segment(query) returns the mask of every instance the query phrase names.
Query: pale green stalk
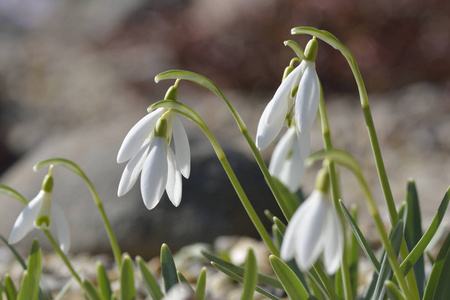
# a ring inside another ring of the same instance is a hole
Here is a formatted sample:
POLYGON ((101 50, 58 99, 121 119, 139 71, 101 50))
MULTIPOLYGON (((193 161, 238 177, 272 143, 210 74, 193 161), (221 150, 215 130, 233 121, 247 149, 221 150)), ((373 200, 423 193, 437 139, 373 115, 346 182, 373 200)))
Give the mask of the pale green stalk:
POLYGON ((171 109, 187 117, 197 124, 204 133, 210 142, 215 152, 238 196, 247 213, 252 221, 255 227, 272 254, 279 257, 279 252, 262 223, 245 193, 229 163, 224 152, 212 133, 198 114, 187 106, 179 102, 170 100, 162 100, 149 107, 150 110, 160 107, 164 107, 168 109, 171 109))
MULTIPOLYGON (((353 299, 351 283, 347 257, 347 248, 348 250, 347 240, 345 232, 346 225, 345 218, 341 209, 339 209, 340 205, 339 204, 340 195, 338 178, 336 172, 336 168, 335 164, 332 160, 328 165, 331 187, 332 197, 334 204, 335 209, 339 214, 341 221, 342 227, 344 232, 343 236, 344 240, 344 251, 343 251, 340 269, 342 274, 342 283, 344 287, 344 293, 345 299, 349 300, 353 299)), ((325 148, 327 151, 332 149, 331 137, 327 114, 326 108, 323 95, 322 86, 320 89, 320 94, 319 111, 323 137, 325 148)))
POLYGON ((61 258, 72 274, 72 275, 82 287, 83 287, 81 279, 71 264, 68 258, 65 254, 60 248, 58 244, 53 237, 49 230, 45 228, 42 228, 43 233, 44 232, 48 239, 51 244, 55 250, 60 256, 61 258))

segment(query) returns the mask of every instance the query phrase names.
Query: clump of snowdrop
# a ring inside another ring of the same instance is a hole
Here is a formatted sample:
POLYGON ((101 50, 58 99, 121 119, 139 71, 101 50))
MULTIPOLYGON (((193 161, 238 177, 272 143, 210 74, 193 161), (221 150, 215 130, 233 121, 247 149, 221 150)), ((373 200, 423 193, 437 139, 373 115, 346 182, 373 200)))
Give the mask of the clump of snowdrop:
MULTIPOLYGON (((141 171, 141 191, 144 202, 148 209, 153 209, 159 202, 165 189, 170 200, 174 206, 178 206, 181 202, 182 190, 182 182, 181 175, 186 178, 189 178, 190 172, 190 149, 188 139, 184 128, 177 116, 172 110, 162 108, 158 108, 144 117, 133 126, 126 136, 119 150, 117 158, 118 163, 129 161, 124 170, 118 188, 118 197, 122 196, 128 192, 134 185, 141 171), (170 143, 173 138, 175 151, 172 150, 170 143)), ((176 87, 173 85, 164 98, 176 101, 176 87)))
POLYGON ((33 228, 44 229, 49 229, 51 226, 56 228, 58 238, 61 250, 66 253, 69 251, 70 245, 70 232, 67 219, 60 205, 52 201, 53 179, 51 172, 53 171, 51 167, 47 176, 44 178, 41 190, 28 204, 19 215, 14 225, 8 241, 11 244, 15 244, 24 238, 33 228))
POLYGON ((265 149, 274 140, 281 130, 284 124, 288 126, 289 130, 281 140, 274 153, 271 164, 271 174, 276 177, 288 187, 291 191, 295 192, 299 187, 304 170, 304 166, 299 166, 310 153, 310 140, 309 133, 317 114, 320 98, 320 83, 315 68, 315 61, 317 53, 318 44, 315 37, 308 42, 305 51, 305 56, 300 65, 295 68, 291 65, 287 67, 284 73, 284 78, 271 101, 267 105, 260 119, 257 130, 256 145, 261 150, 265 149), (290 159, 282 166, 280 157, 276 154, 282 154, 291 153, 295 156, 290 159), (287 163, 296 167, 295 170, 291 167, 287 167, 287 163))
POLYGON ((294 258, 299 268, 304 271, 309 270, 317 260, 322 253, 325 269, 328 274, 334 274, 339 268, 344 247, 344 241, 342 225, 331 200, 328 196, 329 182, 329 177, 327 169, 323 168, 319 173, 314 191, 297 210, 292 217, 287 227, 281 248, 281 258, 287 261, 294 258))

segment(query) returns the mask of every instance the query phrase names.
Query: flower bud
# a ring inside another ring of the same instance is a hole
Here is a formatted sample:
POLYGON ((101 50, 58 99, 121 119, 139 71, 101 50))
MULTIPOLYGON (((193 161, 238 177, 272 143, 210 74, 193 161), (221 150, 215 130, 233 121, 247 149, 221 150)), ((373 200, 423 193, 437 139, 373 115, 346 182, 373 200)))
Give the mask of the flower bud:
POLYGON ((165 95, 164 100, 171 100, 176 101, 177 99, 178 92, 178 88, 174 85, 168 89, 168 90, 165 95))
POLYGON ((316 37, 313 37, 308 43, 306 46, 305 51, 305 60, 315 62, 317 54, 318 48, 318 43, 316 39, 316 37))

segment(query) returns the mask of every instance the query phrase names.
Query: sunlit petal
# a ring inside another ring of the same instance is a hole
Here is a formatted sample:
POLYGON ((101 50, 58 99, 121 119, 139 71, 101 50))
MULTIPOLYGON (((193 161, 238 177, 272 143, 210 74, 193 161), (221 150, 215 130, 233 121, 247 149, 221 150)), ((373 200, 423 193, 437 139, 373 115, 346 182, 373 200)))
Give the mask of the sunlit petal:
POLYGON ((8 242, 12 244, 16 243, 24 238, 28 232, 30 232, 34 226, 34 223, 39 212, 45 192, 41 190, 35 198, 29 202, 27 206, 24 209, 19 215, 14 225, 8 242))
POLYGON ((338 269, 340 265, 343 251, 343 234, 342 225, 338 216, 332 204, 333 203, 328 203, 328 214, 326 223, 326 227, 324 235, 326 242, 324 246, 324 261, 325 269, 328 274, 334 274, 338 269))
POLYGON ((53 204, 52 202, 52 221, 56 227, 59 244, 62 251, 67 254, 69 252, 70 246, 70 235, 69 224, 63 210, 59 204, 54 202, 53 204))
POLYGON ((175 147, 175 153, 177 162, 182 175, 186 178, 189 178, 190 174, 190 148, 187 135, 185 130, 182 124, 179 119, 174 116, 172 120, 173 128, 173 135, 175 147))
POLYGON ((119 183, 118 192, 118 196, 120 197, 127 193, 131 189, 135 183, 143 167, 149 148, 150 139, 146 139, 140 150, 138 152, 128 163, 123 171, 121 179, 119 183))
POLYGON ((181 201, 182 191, 182 182, 181 173, 178 168, 175 156, 171 148, 167 146, 167 159, 168 169, 166 187, 166 191, 169 199, 175 207, 178 207, 181 201))
POLYGON ((323 249, 323 236, 324 222, 327 215, 326 205, 326 200, 321 192, 314 191, 308 199, 311 203, 308 207, 308 211, 305 215, 303 225, 297 233, 296 254, 296 261, 301 270, 305 270, 310 269, 320 255, 323 249))
POLYGON ((285 184, 291 192, 296 192, 300 188, 305 169, 304 161, 301 156, 300 149, 298 141, 294 139, 288 156, 285 160, 283 164, 283 168, 279 176, 279 180, 285 184))
POLYGON ((148 209, 153 209, 159 202, 164 192, 166 184, 168 168, 167 161, 167 147, 168 147, 166 139, 161 137, 155 137, 153 146, 151 148, 149 154, 144 163, 141 178, 141 192, 143 197, 144 203, 148 209))
POLYGON ((289 152, 290 151, 295 140, 295 131, 293 128, 289 128, 277 144, 274 150, 269 166, 269 171, 272 176, 279 178, 281 172, 283 168, 283 164, 287 157, 289 152))
POLYGON ((126 161, 133 157, 139 150, 147 137, 151 134, 159 117, 163 114, 164 110, 163 108, 160 108, 154 111, 153 111, 144 117, 133 126, 124 139, 118 153, 117 160, 118 164, 126 161))
POLYGON ((320 87, 319 82, 315 68, 315 64, 312 62, 308 62, 309 64, 304 73, 300 82, 295 104, 295 116, 297 128, 300 133, 306 132, 310 130, 316 117, 319 104, 320 96, 320 87))
POLYGON ((309 157, 310 153, 310 132, 308 131, 304 133, 297 133, 298 142, 300 149, 300 154, 303 161, 304 161, 309 157))

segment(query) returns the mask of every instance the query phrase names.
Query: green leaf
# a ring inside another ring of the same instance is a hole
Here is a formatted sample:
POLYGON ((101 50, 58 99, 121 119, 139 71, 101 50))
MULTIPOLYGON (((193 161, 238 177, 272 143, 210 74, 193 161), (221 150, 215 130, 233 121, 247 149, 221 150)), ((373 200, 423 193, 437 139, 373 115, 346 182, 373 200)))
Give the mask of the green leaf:
MULTIPOLYGON (((226 268, 220 265, 215 263, 216 262, 211 262, 211 265, 215 267, 215 268, 231 278, 232 279, 238 282, 243 283, 244 281, 243 277, 240 276, 226 268)), ((263 289, 257 286, 256 289, 256 291, 270 299, 275 300, 280 300, 279 298, 263 289)))
POLYGON ((275 256, 271 255, 269 260, 274 271, 283 286, 284 289, 291 300, 302 300, 309 299, 309 296, 305 288, 302 283, 293 271, 289 267, 289 266, 280 259, 275 256))
POLYGON ((401 292, 393 282, 389 280, 388 279, 385 283, 385 285, 388 297, 393 300, 406 300, 406 299, 401 292))
POLYGON ((0 185, 0 193, 1 193, 17 200, 26 205, 28 204, 27 200, 21 194, 15 190, 9 187, 4 185, 0 185))
MULTIPOLYGON (((65 295, 69 290, 70 288, 76 280, 74 277, 71 277, 64 285, 55 297, 54 300, 62 300, 65 295)), ((49 299, 51 299, 50 297, 49 299)))
POLYGON ((99 291, 92 283, 87 280, 83 279, 85 280, 82 280, 82 285, 83 289, 87 295, 90 300, 103 300, 99 291))
POLYGON ((209 90, 220 97, 224 98, 225 97, 218 87, 209 79, 201 75, 197 74, 193 72, 182 70, 170 70, 161 73, 155 76, 155 82, 157 83, 162 80, 174 79, 187 80, 195 83, 209 90))
POLYGON ((420 240, 409 254, 402 263, 400 267, 403 274, 407 274, 424 252, 427 246, 432 239, 441 223, 444 216, 449 203, 450 197, 450 188, 449 188, 440 204, 439 208, 432 221, 428 228, 420 240))
MULTIPOLYGON (((405 233, 405 238, 407 246, 409 251, 411 251, 421 238, 422 234, 421 215, 418 195, 415 183, 412 179, 408 182, 407 189, 406 201, 407 205, 406 210, 405 233)), ((419 295, 421 297, 423 296, 425 284, 425 277, 424 258, 422 254, 413 267, 418 287, 419 295)))
POLYGON ((97 278, 99 289, 103 299, 111 299, 112 292, 111 288, 111 284, 105 269, 103 265, 101 263, 97 263, 97 278))
POLYGON ((290 47, 296 54, 301 60, 304 60, 305 58, 303 49, 294 41, 290 40, 286 40, 285 42, 284 40, 284 45, 290 47))
POLYGON ((427 284, 425 290, 423 300, 429 300, 446 299, 444 298, 439 298, 440 296, 445 295, 449 296, 450 283, 448 283, 450 266, 448 265, 450 260, 450 233, 448 233, 446 238, 437 256, 434 264, 427 284), (443 295, 439 289, 443 289, 443 295), (447 286, 444 285, 447 280, 447 286), (443 286, 440 285, 443 284, 443 286))
POLYGON ((367 256, 374 267, 377 273, 379 272, 381 267, 379 262, 373 252, 362 233, 356 223, 351 216, 349 212, 345 206, 342 201, 339 201, 340 206, 343 213, 352 230, 355 237, 358 241, 361 248, 366 255, 367 256))
POLYGON ((178 280, 177 272, 174 260, 169 248, 166 244, 163 244, 161 248, 161 253, 160 257, 161 263, 161 270, 164 283, 165 290, 166 294, 171 288, 179 283, 178 280))
POLYGON ((23 273, 21 284, 18 292, 17 299, 18 300, 28 300, 33 299, 33 289, 34 289, 32 284, 29 284, 29 277, 28 272, 26 269, 23 273))
POLYGON ((286 230, 286 226, 279 218, 275 217, 273 219, 274 225, 275 223, 277 227, 282 235, 284 235, 286 230))
MULTIPOLYGON (((214 263, 221 266, 242 277, 244 274, 244 268, 235 265, 216 256, 203 250, 201 250, 201 254, 209 260, 214 263)), ((259 283, 268 285, 272 286, 276 288, 282 289, 283 287, 277 279, 267 275, 259 273, 258 276, 258 281, 259 283)))
POLYGON ((132 261, 128 254, 124 254, 122 259, 122 263, 120 273, 120 300, 132 300, 136 298, 135 286, 133 266, 132 261))
POLYGON ((275 223, 274 225, 273 223, 272 228, 272 234, 276 242, 278 249, 280 249, 282 243, 283 235, 275 223))
MULTIPOLYGON (((359 259, 360 255, 359 246, 359 242, 355 234, 351 234, 350 241, 349 240, 350 248, 348 252, 348 264, 350 279, 352 290, 352 296, 356 296, 357 292, 359 273, 358 266, 359 268, 359 259)), ((357 224, 358 220, 358 214, 356 206, 353 205, 351 208, 351 214, 355 224, 357 224)))
POLYGON ((179 283, 191 288, 192 292, 195 292, 192 289, 192 288, 189 283, 189 282, 185 277, 180 271, 177 271, 177 275, 179 282, 179 283))
POLYGON ((17 299, 22 300, 32 300, 37 299, 39 290, 39 284, 41 272, 41 250, 39 244, 39 242, 35 239, 32 244, 31 250, 29 256, 27 269, 24 273, 21 284, 18 294, 17 299))
POLYGON ((144 261, 141 257, 137 257, 136 259, 142 278, 143 281, 147 291, 152 299, 155 300, 159 300, 163 298, 164 296, 161 291, 159 286, 155 278, 148 268, 144 261))
MULTIPOLYGON (((378 279, 376 287, 374 292, 373 299, 384 299, 386 291, 384 283, 392 277, 393 272, 387 255, 384 252, 378 279)), ((403 220, 399 220, 396 226, 393 230, 390 238, 390 242, 393 247, 395 254, 398 255, 403 237, 403 224, 404 226, 403 220)))
POLYGON ((257 265, 256 258, 252 249, 249 249, 248 252, 245 264, 244 280, 243 285, 243 291, 241 296, 241 300, 246 300, 253 299, 253 297, 257 283, 258 274, 257 269, 257 265))
POLYGON ((12 252, 16 259, 20 264, 25 271, 26 268, 26 264, 24 260, 21 256, 8 242, 1 234, 0 237, 0 238, 10 250, 12 252))
POLYGON ((15 287, 13 282, 8 274, 6 274, 5 277, 4 281, 5 287, 5 293, 8 300, 16 300, 17 296, 17 291, 15 287))
POLYGON ((195 291, 194 300, 205 300, 206 290, 206 269, 207 268, 203 267, 201 272, 197 280, 196 290, 195 291))
POLYGON ((282 199, 281 199, 285 204, 288 210, 288 213, 292 216, 301 203, 298 197, 294 194, 289 191, 286 186, 282 183, 276 178, 272 176, 273 181, 281 194, 282 199))

